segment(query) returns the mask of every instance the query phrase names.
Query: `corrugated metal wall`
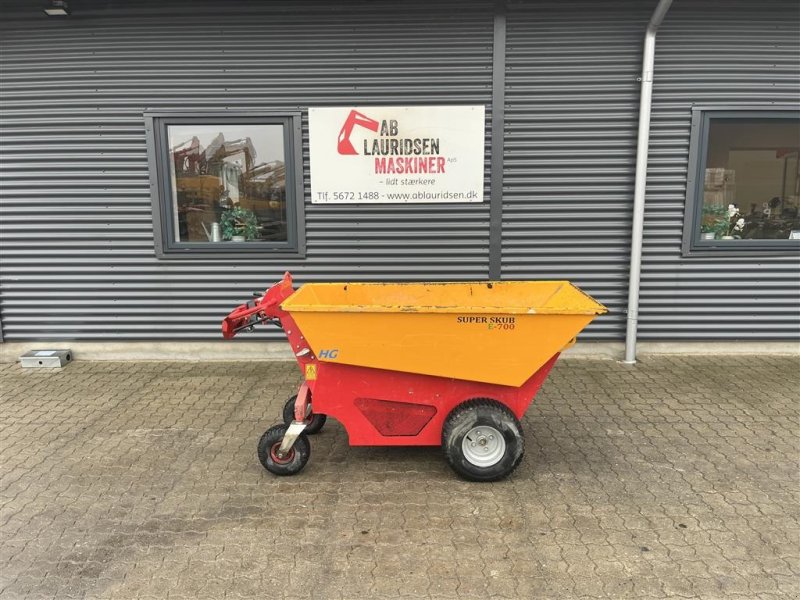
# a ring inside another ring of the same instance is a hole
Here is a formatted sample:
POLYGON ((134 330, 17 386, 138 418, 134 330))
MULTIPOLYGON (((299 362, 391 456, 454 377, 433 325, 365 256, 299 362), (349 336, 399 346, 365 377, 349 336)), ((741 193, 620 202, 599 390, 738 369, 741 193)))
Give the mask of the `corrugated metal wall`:
POLYGON ((503 278, 566 278, 575 282, 611 309, 610 315, 596 320, 587 332, 587 337, 620 339, 624 329, 636 143, 641 55, 644 28, 655 4, 650 2, 549 1, 510 3, 507 34, 506 117, 502 262, 503 278))
MULTIPOLYGON (((4 2, 2 41, 2 266, 2 321, 6 341, 41 338, 108 339, 219 339, 219 322, 232 306, 292 268, 299 280, 424 278, 429 279, 486 278, 488 273, 488 205, 306 205, 307 256, 296 261, 158 261, 154 254, 143 110, 153 108, 277 110, 348 104, 440 104, 455 103, 491 105, 492 2, 158 2, 97 2, 70 0, 73 15, 66 19, 46 18, 36 2, 4 2)), ((304 113, 305 178, 308 191, 307 119, 304 113)))
MULTIPOLYGON (((5 339, 218 339, 218 322, 234 302, 291 268, 301 280, 360 279, 461 279, 488 276, 488 127, 485 202, 481 205, 334 206, 306 205, 307 258, 291 262, 155 260, 142 110, 152 108, 280 110, 344 104, 484 104, 491 119, 493 2, 217 2, 174 0, 168 2, 70 1, 74 15, 64 20, 44 18, 37 3, 3 0, 0 177, 1 235, 0 305, 5 339)), ((586 337, 621 340, 624 327, 642 36, 655 0, 509 2, 508 23, 502 275, 506 278, 570 278, 611 307, 612 314, 595 322, 586 337)), ((792 1, 718 3, 675 2, 658 36, 640 328, 643 339, 785 338, 798 335, 798 257, 697 259, 680 257, 691 104, 796 102, 800 89, 798 62, 798 11, 792 1)), ((304 127, 305 175, 308 190, 307 131, 304 127)))
MULTIPOLYGON (((642 45, 644 30, 656 1, 554 1, 510 3, 508 20, 503 255, 503 278, 570 278, 608 305, 613 312, 587 329, 588 337, 621 339, 624 335, 627 284, 642 45)), ((674 3, 657 37, 650 161, 648 183, 639 331, 641 339, 797 339, 800 327, 800 260, 788 252, 759 257, 683 258, 681 247, 692 104, 721 103, 756 104, 797 103, 800 93, 800 13, 795 2, 679 2, 674 3)))
POLYGON ((738 1, 722 3, 705 1, 675 2, 658 34, 656 55, 647 200, 639 329, 642 339, 798 339, 800 335, 800 258, 795 251, 749 257, 682 258, 680 249, 692 104, 711 105, 719 103, 745 105, 800 104, 800 9, 795 1, 738 1))

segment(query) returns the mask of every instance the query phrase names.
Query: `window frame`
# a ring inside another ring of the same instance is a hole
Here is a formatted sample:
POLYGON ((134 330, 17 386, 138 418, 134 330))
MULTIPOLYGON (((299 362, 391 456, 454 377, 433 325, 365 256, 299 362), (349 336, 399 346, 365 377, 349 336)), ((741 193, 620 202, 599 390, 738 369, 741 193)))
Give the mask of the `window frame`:
POLYGON ((302 143, 302 116, 301 112, 245 111, 184 111, 146 110, 143 114, 145 120, 155 252, 158 259, 239 259, 300 258, 305 257, 304 198, 302 143), (287 242, 244 242, 240 243, 198 242, 184 242, 174 239, 173 199, 171 185, 168 129, 169 125, 207 125, 211 124, 262 125, 282 125, 284 129, 284 152, 286 172, 286 206, 287 242))
POLYGON ((794 254, 800 249, 800 240, 700 240, 700 224, 702 217, 704 176, 707 160, 710 124, 713 119, 740 119, 744 121, 752 119, 800 119, 800 107, 788 105, 752 106, 737 106, 716 105, 712 106, 693 106, 691 125, 682 244, 682 256, 687 257, 709 257, 716 256, 735 257, 774 256, 778 254, 794 254))

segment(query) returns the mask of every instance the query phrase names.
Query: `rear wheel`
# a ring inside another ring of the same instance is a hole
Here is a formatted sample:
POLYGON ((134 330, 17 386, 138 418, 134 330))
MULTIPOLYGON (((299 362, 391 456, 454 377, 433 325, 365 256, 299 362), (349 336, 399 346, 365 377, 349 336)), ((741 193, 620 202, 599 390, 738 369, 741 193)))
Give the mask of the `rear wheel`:
MULTIPOLYGON (((311 435, 318 433, 323 427, 327 419, 326 415, 318 414, 312 412, 311 417, 305 420, 307 425, 304 433, 311 435)), ((283 421, 288 426, 294 419, 294 409, 297 396, 296 394, 287 400, 283 410, 283 421)))
POLYGON ((461 476, 472 481, 495 481, 507 476, 520 464, 524 451, 524 442, 521 426, 514 414, 506 407, 498 402, 488 399, 474 399, 466 402, 456 407, 447 418, 443 428, 442 443, 446 458, 451 467, 461 476))
POLYGON ((268 429, 259 440, 257 452, 259 460, 264 468, 274 474, 283 476, 296 474, 302 470, 310 458, 310 444, 306 436, 302 434, 297 438, 292 448, 282 457, 277 454, 287 429, 286 425, 277 425, 268 429))

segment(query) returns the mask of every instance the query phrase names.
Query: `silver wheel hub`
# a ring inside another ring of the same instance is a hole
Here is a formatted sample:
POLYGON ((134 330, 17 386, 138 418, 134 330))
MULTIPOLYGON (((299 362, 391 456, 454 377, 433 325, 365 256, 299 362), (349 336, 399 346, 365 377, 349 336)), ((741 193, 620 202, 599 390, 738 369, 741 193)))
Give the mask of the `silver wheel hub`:
POLYGON ((500 432, 491 426, 478 426, 469 430, 462 441, 462 452, 467 461, 476 466, 481 467, 489 467, 495 465, 505 456, 506 444, 505 440, 500 432))

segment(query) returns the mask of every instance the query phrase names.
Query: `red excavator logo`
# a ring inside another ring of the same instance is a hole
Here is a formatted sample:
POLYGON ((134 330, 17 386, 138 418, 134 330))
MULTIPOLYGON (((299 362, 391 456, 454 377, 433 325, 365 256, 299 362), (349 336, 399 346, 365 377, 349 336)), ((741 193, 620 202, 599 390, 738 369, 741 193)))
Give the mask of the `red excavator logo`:
POLYGON ((357 151, 349 139, 353 129, 357 125, 363 127, 377 133, 380 123, 355 110, 351 110, 340 131, 338 138, 338 153, 344 155, 358 155, 357 151))

